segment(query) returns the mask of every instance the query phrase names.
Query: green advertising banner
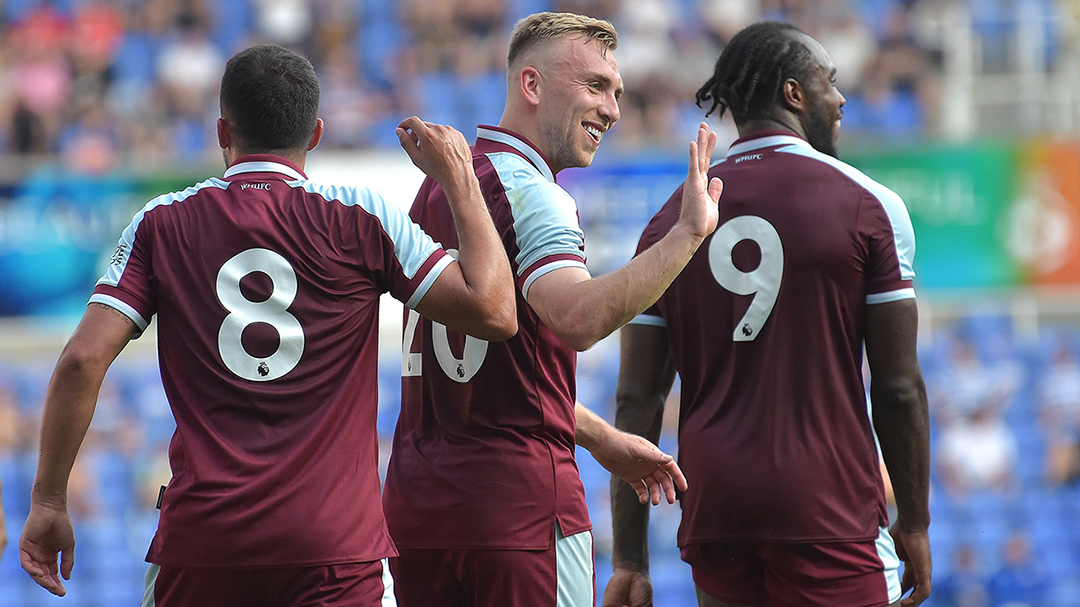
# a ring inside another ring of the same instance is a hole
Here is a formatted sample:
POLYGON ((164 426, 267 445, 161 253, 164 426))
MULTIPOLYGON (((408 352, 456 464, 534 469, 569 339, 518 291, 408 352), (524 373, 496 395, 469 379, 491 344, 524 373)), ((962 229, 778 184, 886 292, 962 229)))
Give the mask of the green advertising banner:
POLYGON ((907 151, 864 152, 845 156, 845 160, 898 193, 907 204, 916 233, 915 266, 919 288, 939 288, 1008 287, 1020 284, 1026 275, 1023 265, 1006 247, 1011 210, 1018 184, 1020 167, 1018 146, 1003 144, 983 144, 960 147, 921 147, 907 151))

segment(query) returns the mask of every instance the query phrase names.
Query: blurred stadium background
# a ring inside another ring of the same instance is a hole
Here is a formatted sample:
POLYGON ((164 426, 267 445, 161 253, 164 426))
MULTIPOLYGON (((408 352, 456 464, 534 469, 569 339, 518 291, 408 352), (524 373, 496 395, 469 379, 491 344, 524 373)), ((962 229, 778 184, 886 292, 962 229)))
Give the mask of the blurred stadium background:
MULTIPOLYGON (((497 123, 504 95, 503 55, 508 31, 517 18, 538 10, 569 10, 612 19, 620 32, 619 60, 627 88, 619 125, 608 135, 593 167, 559 176, 579 201, 592 271, 599 274, 628 261, 642 227, 684 176, 685 147, 703 113, 691 101, 727 38, 752 20, 790 20, 821 41, 839 67, 839 86, 847 97, 840 156, 901 193, 909 206, 919 240, 916 261, 922 318, 921 356, 932 397, 934 456, 932 541, 936 567, 933 606, 1080 606, 1080 365, 1080 26, 1080 4, 1075 0, 74 0, 0 0, 0 474, 9 543, 0 560, 0 607, 51 605, 56 601, 21 573, 15 546, 28 508, 42 398, 52 366, 130 215, 150 198, 223 172, 213 136, 219 73, 230 54, 255 41, 273 41, 305 51, 320 72, 327 136, 308 162, 312 178, 371 185, 393 200, 408 206, 421 178, 398 147, 392 127, 407 114, 454 125, 472 140, 476 123, 497 123)), ((156 488, 170 477, 164 455, 173 424, 160 387, 152 331, 127 349, 111 372, 71 484, 71 507, 77 523, 76 571, 63 604, 82 607, 136 604, 141 596, 144 552, 156 525, 156 488)), ((650 533, 658 607, 695 605, 692 582, 674 544, 678 507, 658 506, 650 533)), ((580 357, 580 400, 611 419, 618 351, 614 335, 580 357)), ((580 462, 596 530, 598 592, 611 572, 607 475, 583 451, 580 462)), ((384 311, 380 436, 389 441, 398 409, 399 312, 384 311)), ((730 122, 713 121, 725 144, 735 137, 730 122)), ((667 424, 662 446, 674 450, 674 424, 667 424)))

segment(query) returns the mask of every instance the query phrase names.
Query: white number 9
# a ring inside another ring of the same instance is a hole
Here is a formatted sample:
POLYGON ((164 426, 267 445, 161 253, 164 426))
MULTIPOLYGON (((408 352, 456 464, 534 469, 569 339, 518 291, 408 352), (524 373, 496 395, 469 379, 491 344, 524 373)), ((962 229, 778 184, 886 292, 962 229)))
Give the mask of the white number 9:
POLYGON ((782 242, 774 226, 761 217, 748 215, 733 218, 716 230, 709 248, 709 262, 714 278, 725 289, 738 295, 754 295, 753 299, 747 311, 734 329, 733 340, 738 342, 754 340, 770 316, 778 296, 783 276, 784 258, 782 242), (735 246, 745 240, 750 240, 756 243, 760 249, 761 259, 757 268, 746 273, 735 266, 732 260, 732 253, 735 246))

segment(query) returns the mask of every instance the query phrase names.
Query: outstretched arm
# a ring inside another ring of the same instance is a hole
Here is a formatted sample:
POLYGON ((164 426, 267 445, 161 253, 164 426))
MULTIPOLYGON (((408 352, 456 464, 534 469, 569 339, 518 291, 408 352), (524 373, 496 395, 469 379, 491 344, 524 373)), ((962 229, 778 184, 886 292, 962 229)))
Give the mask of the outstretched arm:
POLYGON ((637 498, 641 504, 659 504, 662 497, 666 497, 668 503, 674 503, 676 498, 675 487, 684 491, 687 482, 673 457, 663 452, 653 443, 638 435, 617 430, 599 416, 577 402, 576 407, 576 443, 589 451, 595 459, 611 473, 624 481, 636 491, 637 498))
POLYGON ((462 134, 449 126, 426 123, 415 116, 402 121, 396 131, 402 146, 416 165, 438 183, 446 194, 457 231, 459 246, 457 261, 441 273, 428 292, 416 307, 417 312, 457 331, 490 341, 504 340, 516 334, 517 323, 514 281, 507 256, 496 231, 473 169, 471 150, 462 134))
POLYGON ((73 566, 74 535, 67 509, 67 486, 72 467, 93 415, 102 381, 109 367, 134 334, 137 327, 131 320, 113 308, 92 302, 59 358, 46 394, 42 424, 38 469, 31 496, 31 508, 19 542, 20 564, 40 586, 61 597, 66 593, 61 577, 69 580, 73 566))
POLYGON ((716 227, 718 219, 718 205, 723 183, 717 178, 708 181, 708 170, 717 136, 703 122, 698 130, 697 141, 691 142, 687 180, 684 185, 681 212, 677 223, 665 237, 617 271, 594 278, 584 269, 571 267, 554 270, 538 278, 529 289, 529 303, 543 321, 569 346, 579 351, 587 349, 641 313, 657 300, 686 265, 702 242, 716 227))
POLYGON ((916 351, 918 311, 914 298, 895 302, 867 306, 865 330, 865 344, 871 379, 870 394, 874 425, 881 447, 883 458, 891 480, 897 506, 897 518, 890 531, 895 542, 898 555, 905 564, 902 585, 905 591, 913 588, 912 594, 901 602, 902 607, 916 607, 930 595, 932 563, 928 537, 929 515, 929 420, 926 390, 916 351))
MULTIPOLYGON (((658 443, 661 432, 664 404, 673 384, 675 372, 670 356, 666 332, 662 327, 631 324, 621 329, 621 364, 616 394, 617 406, 615 424, 618 429, 645 437, 654 443, 658 443)), ((611 491, 613 538, 613 573, 605 591, 603 607, 652 607, 652 588, 649 576, 648 530, 650 509, 641 503, 629 486, 613 477, 611 491)))

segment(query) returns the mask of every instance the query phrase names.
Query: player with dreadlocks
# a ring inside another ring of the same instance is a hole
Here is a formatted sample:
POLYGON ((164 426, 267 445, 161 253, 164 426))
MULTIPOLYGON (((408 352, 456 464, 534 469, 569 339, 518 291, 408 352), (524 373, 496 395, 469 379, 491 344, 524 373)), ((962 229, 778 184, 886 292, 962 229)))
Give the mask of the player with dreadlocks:
MULTIPOLYGON (((916 351, 918 313, 912 281, 913 231, 906 207, 898 195, 835 157, 844 98, 834 85, 836 70, 822 45, 792 25, 764 21, 736 34, 719 57, 713 75, 697 94, 698 104, 722 116, 730 110, 740 137, 708 174, 726 183, 719 226, 657 303, 623 330, 616 419, 617 427, 658 441, 664 404, 676 372, 681 376, 678 458, 687 480, 678 539, 683 559, 691 565, 700 607, 768 606, 915 607, 930 593, 928 403, 916 351), (897 517, 890 527, 875 434, 897 497, 897 517), (872 377, 868 410, 862 371, 864 346, 872 377)), ((613 482, 614 570, 603 605, 652 605, 648 565, 648 509, 639 505, 635 493, 613 482)), ((681 194, 678 190, 642 233, 639 252, 664 235, 677 217, 681 194)))

